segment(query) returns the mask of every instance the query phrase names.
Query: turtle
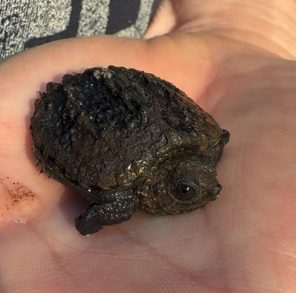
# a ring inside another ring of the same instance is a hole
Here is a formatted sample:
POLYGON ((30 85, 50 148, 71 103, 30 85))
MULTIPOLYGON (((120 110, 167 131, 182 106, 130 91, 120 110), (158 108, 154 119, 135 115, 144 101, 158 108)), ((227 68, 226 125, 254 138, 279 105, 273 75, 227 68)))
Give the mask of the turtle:
POLYGON ((222 154, 224 146, 229 140, 230 135, 228 131, 221 128, 211 115, 207 113, 183 92, 171 83, 146 72, 130 68, 111 66, 88 68, 83 73, 64 74, 61 83, 53 82, 47 83, 45 92, 39 93, 40 97, 35 100, 35 110, 31 118, 30 128, 32 139, 32 152, 41 170, 60 183, 81 194, 88 204, 87 210, 74 219, 76 228, 83 236, 98 232, 103 226, 117 224, 130 219, 138 208, 156 215, 178 214, 195 210, 216 199, 221 194, 221 186, 217 180, 216 166, 222 154))

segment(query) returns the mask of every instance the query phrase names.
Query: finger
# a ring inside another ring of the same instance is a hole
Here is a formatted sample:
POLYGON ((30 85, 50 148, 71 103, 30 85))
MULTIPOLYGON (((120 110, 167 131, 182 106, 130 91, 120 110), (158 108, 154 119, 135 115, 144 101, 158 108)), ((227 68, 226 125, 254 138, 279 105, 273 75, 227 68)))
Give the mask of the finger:
POLYGON ((212 50, 209 50, 208 40, 201 37, 197 39, 194 35, 174 34, 147 40, 139 40, 106 36, 86 38, 71 39, 53 42, 43 46, 37 47, 22 53, 4 62, 0 67, 0 74, 6 89, 16 84, 21 85, 30 83, 31 91, 39 89, 40 84, 50 80, 57 79, 63 74, 67 72, 80 71, 86 68, 97 66, 106 66, 110 65, 130 67, 154 73, 159 76, 172 82, 189 94, 189 92, 193 92, 193 84, 195 96, 197 90, 202 91, 202 87, 213 66, 212 50))

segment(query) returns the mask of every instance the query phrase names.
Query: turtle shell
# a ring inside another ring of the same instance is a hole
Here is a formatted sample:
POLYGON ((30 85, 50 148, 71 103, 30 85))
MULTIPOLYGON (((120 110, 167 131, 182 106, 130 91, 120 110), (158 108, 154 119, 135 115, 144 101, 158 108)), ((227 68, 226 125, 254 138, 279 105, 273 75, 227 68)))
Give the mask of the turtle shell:
POLYGON ((220 142, 223 131, 212 117, 204 111, 180 90, 170 83, 145 72, 121 67, 110 66, 106 68, 92 68, 80 73, 64 75, 61 83, 47 83, 46 92, 40 94, 40 99, 35 100, 35 112, 32 117, 30 127, 33 140, 33 152, 43 171, 62 183, 82 193, 98 194, 102 191, 114 189, 127 189, 141 181, 159 165, 180 153, 191 152, 198 154, 205 152, 220 142))

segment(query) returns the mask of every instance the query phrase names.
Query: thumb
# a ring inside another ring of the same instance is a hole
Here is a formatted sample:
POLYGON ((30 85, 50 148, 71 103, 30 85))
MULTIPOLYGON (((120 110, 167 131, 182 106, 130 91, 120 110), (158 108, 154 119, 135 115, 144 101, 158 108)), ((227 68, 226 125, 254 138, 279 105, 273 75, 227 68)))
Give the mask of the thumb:
MULTIPOLYGON (((204 90, 205 82, 209 80, 212 71, 213 53, 209 48, 214 47, 208 45, 209 42, 205 38, 187 34, 171 34, 147 40, 141 40, 124 38, 120 38, 112 36, 99 36, 87 38, 79 38, 62 40, 43 45, 21 53, 3 63, 0 67, 0 75, 7 90, 14 87, 10 84, 26 85, 26 88, 30 88, 34 91, 40 89, 40 84, 53 80, 59 80, 62 74, 80 71, 92 67, 105 67, 109 65, 122 66, 150 72, 173 83, 184 91, 189 95, 197 95, 204 90)), ((33 91, 29 94, 32 98, 33 91)))

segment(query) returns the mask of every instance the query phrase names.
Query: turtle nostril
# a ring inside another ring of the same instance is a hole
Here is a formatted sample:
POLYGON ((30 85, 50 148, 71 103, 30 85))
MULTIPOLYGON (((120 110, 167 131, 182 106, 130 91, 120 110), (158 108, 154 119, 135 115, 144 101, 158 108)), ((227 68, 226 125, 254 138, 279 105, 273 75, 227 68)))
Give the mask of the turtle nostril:
POLYGON ((223 129, 222 138, 223 143, 224 145, 228 143, 230 138, 230 133, 226 130, 223 129))

